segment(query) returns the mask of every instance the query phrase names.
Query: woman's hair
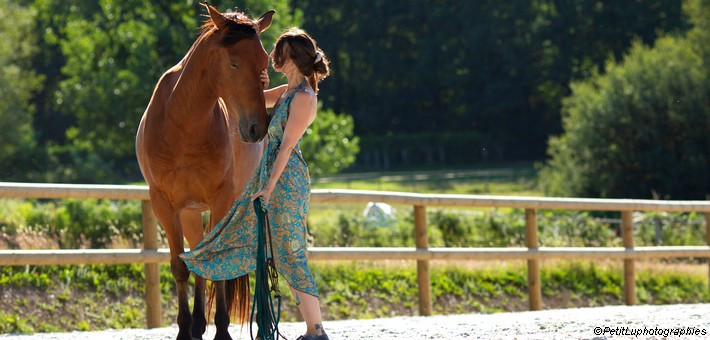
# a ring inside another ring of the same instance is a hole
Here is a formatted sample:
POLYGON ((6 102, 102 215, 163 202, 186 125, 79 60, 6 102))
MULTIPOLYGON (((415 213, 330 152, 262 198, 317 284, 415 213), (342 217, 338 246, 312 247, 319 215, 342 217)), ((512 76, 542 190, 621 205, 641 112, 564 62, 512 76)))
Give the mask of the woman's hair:
POLYGON ((322 50, 318 48, 314 39, 309 36, 306 32, 298 28, 291 28, 282 34, 275 43, 273 53, 273 61, 275 66, 282 67, 287 58, 291 59, 296 66, 307 79, 310 85, 317 94, 318 91, 318 82, 328 76, 330 71, 329 66, 329 61, 322 50))

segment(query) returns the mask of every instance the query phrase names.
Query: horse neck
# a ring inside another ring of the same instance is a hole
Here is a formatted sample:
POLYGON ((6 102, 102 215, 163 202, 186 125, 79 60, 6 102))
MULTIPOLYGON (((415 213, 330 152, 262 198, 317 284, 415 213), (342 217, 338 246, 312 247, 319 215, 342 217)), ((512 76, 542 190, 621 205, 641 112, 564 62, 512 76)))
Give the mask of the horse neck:
POLYGON ((197 129, 209 124, 213 118, 212 110, 217 103, 218 97, 211 83, 210 77, 204 77, 210 73, 205 70, 211 65, 210 59, 211 43, 208 36, 199 38, 194 44, 180 63, 181 72, 168 101, 166 120, 181 129, 188 130, 197 129))

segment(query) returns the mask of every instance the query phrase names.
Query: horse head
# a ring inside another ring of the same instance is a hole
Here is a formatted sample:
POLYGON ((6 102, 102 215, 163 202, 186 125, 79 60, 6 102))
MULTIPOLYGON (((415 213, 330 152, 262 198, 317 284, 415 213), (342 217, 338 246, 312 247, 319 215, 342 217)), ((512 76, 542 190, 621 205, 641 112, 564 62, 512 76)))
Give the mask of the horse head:
POLYGON ((258 35, 270 26, 274 11, 269 11, 256 20, 249 19, 246 15, 237 12, 231 13, 221 13, 211 5, 206 4, 209 13, 210 19, 203 27, 212 31, 212 41, 215 45, 211 54, 208 67, 214 92, 223 100, 230 114, 237 113, 239 120, 239 132, 242 140, 248 142, 257 142, 263 138, 267 131, 268 120, 260 75, 261 71, 267 68, 269 63, 268 56, 258 35))

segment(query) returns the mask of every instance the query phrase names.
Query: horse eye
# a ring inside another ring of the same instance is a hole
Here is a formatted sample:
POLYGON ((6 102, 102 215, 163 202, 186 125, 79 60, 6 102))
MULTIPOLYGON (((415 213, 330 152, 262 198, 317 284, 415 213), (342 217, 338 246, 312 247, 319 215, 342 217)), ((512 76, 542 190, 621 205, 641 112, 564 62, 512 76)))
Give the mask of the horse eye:
POLYGON ((230 67, 233 69, 237 69, 239 68, 237 64, 230 62, 230 67))

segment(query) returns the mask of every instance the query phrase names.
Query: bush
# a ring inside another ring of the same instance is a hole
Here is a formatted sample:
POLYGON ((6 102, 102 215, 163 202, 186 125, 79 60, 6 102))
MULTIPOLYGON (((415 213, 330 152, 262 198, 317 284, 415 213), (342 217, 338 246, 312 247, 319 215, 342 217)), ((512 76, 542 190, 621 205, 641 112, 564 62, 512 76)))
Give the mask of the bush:
POLYGON ((355 157, 359 151, 359 138, 353 135, 354 124, 351 116, 344 114, 337 114, 330 109, 324 110, 319 106, 318 116, 315 122, 308 128, 303 137, 301 145, 304 157, 309 166, 310 173, 314 176, 321 176, 336 173, 346 168, 355 161, 355 157))
POLYGON ((709 84, 702 73, 699 59, 683 39, 664 38, 652 49, 636 44, 622 64, 609 63, 607 74, 573 85, 573 94, 565 103, 565 135, 551 139, 549 153, 552 158, 540 174, 547 194, 601 197, 648 197, 705 199, 705 193, 710 193, 709 162, 710 139, 706 138, 710 127, 709 84))
POLYGON ((334 225, 325 223, 321 223, 316 225, 309 225, 309 231, 313 238, 315 246, 324 247, 414 247, 413 214, 411 211, 405 212, 396 211, 397 223, 389 227, 379 227, 367 222, 360 213, 352 214, 339 213, 337 217, 337 221, 334 225))
POLYGON ((700 213, 668 213, 651 212, 643 214, 637 214, 634 218, 635 246, 670 245, 675 246, 682 245, 705 245, 705 237, 706 233, 705 228, 704 214, 700 213))
POLYGON ((52 240, 56 240, 61 248, 80 248, 86 246, 99 249, 108 247, 120 240, 129 243, 130 248, 142 244, 141 203, 137 201, 85 200, 67 199, 42 203, 29 201, 20 203, 16 201, 7 200, 3 202, 14 208, 10 210, 0 210, 0 231, 11 236, 23 232, 31 232, 43 235, 52 240))
POLYGON ((541 170, 540 179, 546 194, 571 196, 694 199, 705 199, 710 190, 710 82, 707 65, 697 52, 698 39, 665 37, 656 41, 654 48, 636 42, 621 63, 609 61, 606 66, 606 74, 593 76, 589 79, 571 84, 572 95, 564 100, 563 117, 564 134, 550 139, 548 153, 551 158, 541 170))

